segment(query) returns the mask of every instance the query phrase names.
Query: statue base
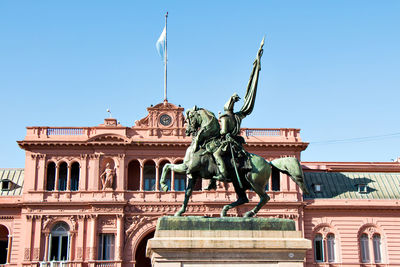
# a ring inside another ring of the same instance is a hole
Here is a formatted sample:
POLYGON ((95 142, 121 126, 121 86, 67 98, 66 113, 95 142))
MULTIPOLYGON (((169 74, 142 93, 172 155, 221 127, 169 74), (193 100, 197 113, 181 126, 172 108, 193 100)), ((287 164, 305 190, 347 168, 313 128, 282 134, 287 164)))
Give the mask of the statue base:
POLYGON ((302 232, 295 230, 295 223, 291 220, 271 218, 239 218, 235 217, 221 218, 189 217, 163 217, 158 220, 154 238, 149 240, 147 246, 147 257, 151 257, 153 267, 196 267, 205 266, 209 267, 216 266, 241 266, 296 267, 303 266, 306 250, 311 249, 311 241, 306 239, 302 238, 302 232))

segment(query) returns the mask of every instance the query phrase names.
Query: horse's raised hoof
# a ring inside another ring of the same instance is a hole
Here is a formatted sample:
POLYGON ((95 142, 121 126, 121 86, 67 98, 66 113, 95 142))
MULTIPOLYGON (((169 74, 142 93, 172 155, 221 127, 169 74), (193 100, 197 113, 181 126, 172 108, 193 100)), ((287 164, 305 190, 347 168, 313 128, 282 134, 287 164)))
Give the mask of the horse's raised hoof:
POLYGON ((255 214, 255 212, 251 210, 252 211, 247 212, 244 217, 248 217, 246 218, 253 217, 255 214))
POLYGON ((168 186, 166 185, 161 185, 161 188, 163 192, 167 192, 168 190, 168 186))
POLYGON ((228 206, 224 206, 221 212, 220 217, 226 217, 227 213, 227 212, 229 209, 229 207, 228 206))

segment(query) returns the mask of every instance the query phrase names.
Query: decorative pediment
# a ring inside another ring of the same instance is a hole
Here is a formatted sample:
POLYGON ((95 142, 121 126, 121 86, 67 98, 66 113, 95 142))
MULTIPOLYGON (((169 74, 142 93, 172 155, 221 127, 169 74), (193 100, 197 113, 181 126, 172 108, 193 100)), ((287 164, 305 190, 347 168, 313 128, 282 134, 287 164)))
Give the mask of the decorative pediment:
POLYGON ((89 142, 129 142, 129 139, 126 137, 121 135, 111 134, 103 134, 92 137, 87 141, 89 142))
POLYGON ((147 108, 148 112, 148 115, 140 120, 135 121, 135 126, 131 127, 136 130, 144 130, 148 131, 148 136, 180 136, 184 135, 184 116, 183 114, 184 108, 175 105, 164 101, 165 102, 147 108))

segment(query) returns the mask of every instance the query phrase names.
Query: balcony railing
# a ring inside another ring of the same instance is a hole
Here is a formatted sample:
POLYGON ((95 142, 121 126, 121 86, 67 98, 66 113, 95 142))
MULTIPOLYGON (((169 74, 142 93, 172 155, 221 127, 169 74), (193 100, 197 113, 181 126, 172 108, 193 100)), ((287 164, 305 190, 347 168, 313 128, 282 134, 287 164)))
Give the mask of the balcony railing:
POLYGON ((70 262, 62 261, 51 261, 49 262, 40 262, 40 267, 70 267, 72 266, 70 262))
POLYGON ((85 128, 62 128, 56 127, 58 128, 47 128, 47 135, 84 135, 85 133, 85 128))
POLYGON ((280 129, 246 129, 245 131, 245 135, 248 136, 280 136, 282 135, 280 129))
POLYGON ((96 267, 114 267, 116 266, 115 262, 97 262, 96 265, 96 267))

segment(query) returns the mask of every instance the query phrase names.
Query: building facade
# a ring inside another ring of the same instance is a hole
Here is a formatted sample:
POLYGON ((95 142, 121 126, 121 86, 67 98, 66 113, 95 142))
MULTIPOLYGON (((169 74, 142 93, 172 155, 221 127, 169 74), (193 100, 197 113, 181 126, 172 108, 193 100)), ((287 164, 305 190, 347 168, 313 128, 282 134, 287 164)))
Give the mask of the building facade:
MULTIPOLYGON (((130 127, 121 126, 116 119, 108 118, 101 125, 94 127, 27 127, 27 134, 24 140, 18 142, 19 146, 26 151, 25 169, 1 169, 0 244, 0 263, 9 266, 148 266, 149 261, 145 256, 146 241, 154 234, 156 221, 161 216, 172 215, 179 209, 183 200, 186 176, 172 173, 168 177, 170 192, 160 192, 159 181, 163 166, 167 163, 181 163, 191 139, 185 136, 183 108, 165 102, 148 108, 148 115, 130 127)), ((275 217, 294 219, 298 230, 303 231, 305 238, 313 240, 313 249, 307 253, 306 266, 400 266, 400 163, 342 163, 302 162, 310 195, 303 195, 299 188, 287 175, 273 173, 266 189, 271 199, 258 213, 258 217, 275 217)), ((241 129, 241 134, 247 142, 246 149, 269 160, 290 156, 299 158, 308 145, 300 139, 300 129, 241 129)), ((236 195, 231 184, 219 183, 216 191, 202 191, 209 181, 202 181, 196 187, 185 215, 218 217, 223 206, 236 200, 236 195)), ((229 216, 241 216, 257 204, 258 196, 253 192, 248 192, 250 203, 229 211, 229 216)))

